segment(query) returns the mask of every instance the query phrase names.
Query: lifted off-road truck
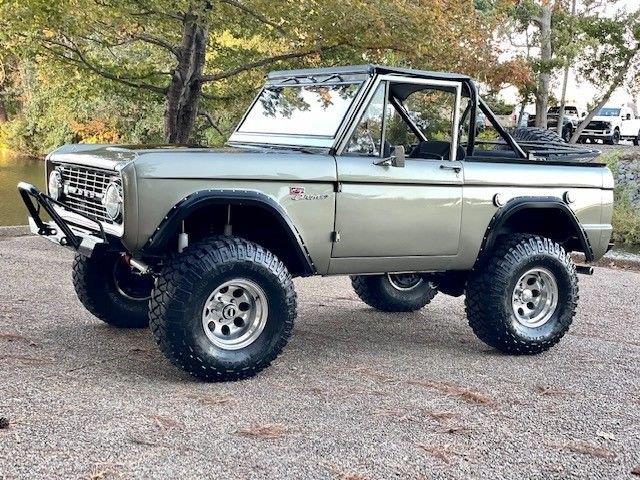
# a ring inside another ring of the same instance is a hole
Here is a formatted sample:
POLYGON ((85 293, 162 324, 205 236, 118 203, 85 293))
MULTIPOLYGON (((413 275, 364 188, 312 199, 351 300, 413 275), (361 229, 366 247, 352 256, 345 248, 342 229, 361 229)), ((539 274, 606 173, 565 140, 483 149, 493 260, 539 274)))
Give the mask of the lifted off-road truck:
POLYGON ((47 157, 48 193, 22 182, 18 188, 28 208, 32 231, 76 251, 72 277, 79 299, 92 314, 111 325, 122 327, 150 327, 161 350, 171 362, 202 380, 235 380, 252 376, 270 364, 281 351, 292 333, 297 301, 292 277, 316 275, 349 275, 356 293, 366 304, 385 312, 407 312, 423 308, 438 292, 455 296, 466 294, 466 310, 470 326, 481 340, 502 352, 534 355, 558 343, 571 324, 578 299, 577 273, 591 267, 573 264, 568 252, 583 252, 587 263, 602 257, 610 245, 613 192, 613 174, 604 166, 593 161, 595 150, 563 144, 551 131, 523 128, 508 134, 479 96, 475 83, 467 76, 368 65, 323 69, 272 72, 224 149, 79 145, 63 146, 47 157), (473 123, 481 110, 493 127, 477 133, 473 123))

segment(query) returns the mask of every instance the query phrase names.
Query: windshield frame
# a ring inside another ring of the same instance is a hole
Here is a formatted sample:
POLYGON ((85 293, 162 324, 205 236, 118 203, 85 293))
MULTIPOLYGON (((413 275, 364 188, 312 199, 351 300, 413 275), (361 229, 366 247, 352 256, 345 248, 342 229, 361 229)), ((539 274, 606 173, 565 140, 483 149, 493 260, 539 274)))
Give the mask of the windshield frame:
POLYGON ((292 77, 288 79, 276 81, 268 81, 259 91, 245 112, 229 139, 228 144, 233 146, 252 145, 283 146, 325 148, 329 149, 333 147, 345 128, 353 112, 357 108, 371 78, 370 76, 361 76, 345 75, 340 77, 319 80, 314 77, 292 77), (339 121, 337 129, 333 135, 322 135, 291 133, 251 132, 240 131, 247 117, 266 90, 281 87, 333 86, 351 84, 357 85, 357 90, 348 107, 339 121))

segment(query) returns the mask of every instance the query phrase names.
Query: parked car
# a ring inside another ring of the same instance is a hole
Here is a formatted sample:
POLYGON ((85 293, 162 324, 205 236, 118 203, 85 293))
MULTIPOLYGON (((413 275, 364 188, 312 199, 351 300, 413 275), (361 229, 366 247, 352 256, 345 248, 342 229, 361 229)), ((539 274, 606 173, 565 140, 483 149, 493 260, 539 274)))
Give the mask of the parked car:
POLYGON ((627 107, 607 106, 599 111, 589 123, 580 136, 580 142, 601 140, 604 144, 618 144, 620 140, 627 140, 632 141, 635 146, 639 145, 640 141, 640 119, 635 118, 631 109, 627 107))
MULTIPOLYGON (((605 165, 592 161, 597 151, 563 144, 553 131, 522 127, 508 134, 479 95, 475 82, 465 75, 366 65, 346 67, 272 72, 224 149, 93 145, 65 145, 47 156, 48 188, 46 194, 23 182, 18 187, 29 213, 30 231, 75 251, 72 275, 76 294, 89 312, 115 327, 150 327, 159 348, 174 365, 206 381, 245 379, 265 368, 278 356, 292 334, 297 302, 293 276, 349 275, 356 294, 369 306, 385 312, 408 312, 424 308, 438 292, 455 296, 466 294, 466 310, 470 326, 484 343, 509 354, 537 354, 558 343, 574 319, 578 297, 577 272, 590 273, 588 265, 575 265, 568 252, 581 251, 589 262, 601 258, 610 246, 614 177, 605 165), (478 140, 475 125, 480 110, 500 138, 478 140)), ((411 321, 388 315, 384 322, 411 321)))

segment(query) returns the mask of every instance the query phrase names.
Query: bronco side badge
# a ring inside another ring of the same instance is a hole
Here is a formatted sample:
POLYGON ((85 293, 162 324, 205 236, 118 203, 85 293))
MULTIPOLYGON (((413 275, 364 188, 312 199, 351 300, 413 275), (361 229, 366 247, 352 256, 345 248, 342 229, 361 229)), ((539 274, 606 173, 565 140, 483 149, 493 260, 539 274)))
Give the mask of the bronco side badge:
POLYGON ((328 194, 306 194, 304 187, 289 187, 289 195, 292 200, 324 200, 330 197, 328 194))
POLYGON ((292 200, 300 200, 304 199, 305 193, 305 188, 303 187, 290 187, 289 190, 289 195, 292 200))

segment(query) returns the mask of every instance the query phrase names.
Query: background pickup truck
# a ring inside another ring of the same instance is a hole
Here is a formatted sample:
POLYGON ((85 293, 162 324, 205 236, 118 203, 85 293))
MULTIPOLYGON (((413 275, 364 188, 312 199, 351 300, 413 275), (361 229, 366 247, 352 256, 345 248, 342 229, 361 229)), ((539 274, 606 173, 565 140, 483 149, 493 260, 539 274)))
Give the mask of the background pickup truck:
POLYGON ((608 106, 601 109, 593 118, 584 130, 580 136, 579 141, 583 143, 589 141, 593 142, 599 140, 606 144, 618 144, 620 140, 625 140, 632 141, 635 146, 639 145, 640 141, 640 119, 636 119, 631 109, 627 107, 622 107, 608 106))
POLYGON ((614 178, 606 166, 593 162, 596 151, 566 144, 551 131, 526 127, 507 134, 480 96, 474 82, 465 75, 366 65, 334 68, 272 72, 224 149, 82 145, 63 146, 48 156, 46 166, 49 180, 47 194, 24 182, 18 188, 28 209, 33 232, 76 251, 72 277, 79 300, 98 318, 117 327, 150 327, 161 350, 172 363, 204 381, 245 379, 266 367, 282 350, 292 333, 297 301, 292 276, 350 274, 354 290, 370 307, 389 312, 405 312, 423 308, 438 293, 465 297, 469 325, 482 341, 508 354, 532 354, 545 351, 559 341, 572 323, 578 299, 577 272, 590 272, 588 265, 574 265, 568 252, 583 252, 588 262, 602 257, 610 246, 614 178), (475 127, 479 111, 487 118, 488 127, 478 133, 475 127))
MULTIPOLYGON (((575 130, 582 119, 587 113, 572 105, 566 105, 565 108, 562 120, 563 128, 562 126, 561 137, 565 142, 569 142, 575 130)), ((555 106, 548 109, 547 118, 547 128, 553 131, 556 131, 560 115, 560 106, 555 106)), ((531 128, 535 126, 536 119, 535 115, 528 117, 527 125, 531 128)))

